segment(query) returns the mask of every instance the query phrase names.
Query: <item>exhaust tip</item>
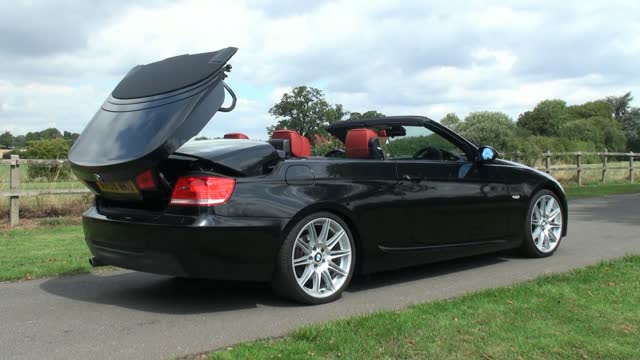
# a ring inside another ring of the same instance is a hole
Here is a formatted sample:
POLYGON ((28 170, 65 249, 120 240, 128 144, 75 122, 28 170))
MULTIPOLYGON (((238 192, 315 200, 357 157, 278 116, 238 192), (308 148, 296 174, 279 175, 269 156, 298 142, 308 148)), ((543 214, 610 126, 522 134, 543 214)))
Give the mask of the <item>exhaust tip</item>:
POLYGON ((89 263, 92 267, 96 267, 105 266, 105 264, 101 262, 94 256, 93 256, 89 258, 89 263))

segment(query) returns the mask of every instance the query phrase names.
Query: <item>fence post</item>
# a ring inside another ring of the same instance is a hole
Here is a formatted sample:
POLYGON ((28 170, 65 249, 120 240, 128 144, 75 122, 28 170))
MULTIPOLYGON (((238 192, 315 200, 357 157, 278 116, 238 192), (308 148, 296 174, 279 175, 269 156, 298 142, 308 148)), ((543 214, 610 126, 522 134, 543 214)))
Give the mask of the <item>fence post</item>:
POLYGON ((578 152, 576 156, 577 174, 577 179, 576 177, 577 183, 577 185, 580 186, 582 185, 582 157, 581 152, 578 152))
POLYGON ((546 150, 548 151, 544 154, 545 158, 545 172, 549 174, 550 174, 551 171, 550 166, 550 155, 551 157, 549 150, 546 150))
POLYGON ((516 151, 515 156, 515 162, 520 163, 520 152, 518 151, 516 151))
POLYGON ((630 182, 634 183, 634 153, 632 152, 630 152, 629 157, 629 178, 630 182))
MULTIPOLYGON (((10 191, 17 191, 20 180, 19 161, 19 155, 11 155, 10 174, 10 191)), ((9 197, 10 207, 9 215, 10 221, 10 226, 13 227, 17 225, 19 221, 19 196, 13 196, 13 195, 9 197)))
POLYGON ((606 149, 605 148, 602 161, 603 165, 602 170, 602 184, 605 184, 606 182, 606 177, 608 158, 608 154, 607 156, 608 150, 606 149))

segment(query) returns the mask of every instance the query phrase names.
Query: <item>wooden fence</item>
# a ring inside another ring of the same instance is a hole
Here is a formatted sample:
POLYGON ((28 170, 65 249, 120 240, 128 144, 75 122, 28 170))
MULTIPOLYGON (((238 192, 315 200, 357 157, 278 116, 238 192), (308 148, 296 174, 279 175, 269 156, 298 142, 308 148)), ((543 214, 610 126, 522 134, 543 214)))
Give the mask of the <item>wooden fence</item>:
MULTIPOLYGON (((602 164, 602 168, 589 168, 589 170, 596 170, 601 171, 601 182, 606 184, 606 175, 608 170, 628 170, 628 179, 631 183, 635 181, 634 170, 634 158, 640 158, 640 153, 624 153, 608 152, 571 152, 555 153, 547 152, 538 157, 544 160, 544 167, 538 169, 546 172, 550 174, 553 171, 576 171, 576 182, 578 186, 582 185, 583 172, 586 170, 582 165, 583 156, 596 156, 601 158, 602 164), (551 159, 558 157, 568 158, 575 157, 575 164, 570 166, 551 167, 551 159), (628 166, 612 166, 608 165, 608 160, 611 156, 618 159, 623 158, 628 159, 628 166)), ((12 155, 10 160, 0 158, 0 166, 5 165, 10 166, 9 179, 9 191, 0 191, 0 197, 9 197, 9 217, 11 226, 17 225, 19 220, 19 197, 24 196, 55 195, 84 194, 91 192, 87 188, 73 189, 19 190, 20 178, 19 166, 23 164, 58 165, 64 165, 67 160, 19 159, 19 155, 12 155)), ((505 156, 519 162, 525 155, 521 153, 512 153, 505 156)))
POLYGON ((9 198, 9 216, 10 226, 13 227, 17 225, 19 221, 19 197, 24 196, 54 195, 73 194, 83 194, 91 192, 87 188, 73 189, 55 189, 33 190, 19 190, 20 178, 20 170, 19 168, 21 164, 34 164, 60 166, 65 164, 67 160, 52 160, 30 159, 19 159, 19 155, 11 155, 11 159, 0 159, 0 165, 6 165, 10 166, 9 177, 9 191, 4 191, 0 192, 0 196, 9 198))
MULTIPOLYGON (((606 175, 609 170, 628 170, 628 178, 629 182, 635 182, 634 165, 634 158, 640 158, 640 153, 630 153, 609 152, 605 151, 603 152, 561 152, 557 153, 545 152, 539 158, 544 159, 544 167, 537 169, 545 172, 551 174, 552 171, 576 171, 576 185, 581 186, 583 182, 583 174, 585 170, 601 170, 601 183, 606 183, 606 175), (601 158, 602 166, 600 169, 591 167, 587 169, 583 168, 583 156, 596 156, 601 158), (568 165, 557 167, 551 167, 551 159, 555 157, 575 158, 575 165, 568 165), (626 158, 628 162, 628 166, 611 166, 608 164, 611 157, 620 158, 626 158)), ((519 162, 524 155, 523 153, 508 154, 514 161, 519 162)))

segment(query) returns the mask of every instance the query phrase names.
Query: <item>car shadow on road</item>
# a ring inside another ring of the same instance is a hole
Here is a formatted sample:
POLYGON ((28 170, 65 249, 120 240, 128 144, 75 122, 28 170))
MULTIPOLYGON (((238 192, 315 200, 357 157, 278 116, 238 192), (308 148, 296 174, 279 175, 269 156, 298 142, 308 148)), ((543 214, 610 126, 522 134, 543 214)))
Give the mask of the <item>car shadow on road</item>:
POLYGON ((424 265, 415 266, 396 270, 355 277, 347 291, 353 293, 401 283, 406 283, 449 274, 464 271, 477 269, 481 267, 495 265, 513 259, 519 258, 519 256, 506 252, 480 255, 424 265))
MULTIPOLYGON (((115 306, 147 312, 167 314, 196 314, 228 311, 254 308, 259 306, 278 307, 295 307, 301 305, 279 298, 266 283, 236 282, 188 279, 178 279, 165 276, 134 272, 124 272, 118 271, 110 273, 78 275, 53 278, 42 283, 39 288, 48 293, 73 300, 115 306)), ((347 291, 352 294, 393 284, 413 281, 500 263, 509 260, 504 254, 493 254, 461 259, 365 276, 356 277, 347 291)))

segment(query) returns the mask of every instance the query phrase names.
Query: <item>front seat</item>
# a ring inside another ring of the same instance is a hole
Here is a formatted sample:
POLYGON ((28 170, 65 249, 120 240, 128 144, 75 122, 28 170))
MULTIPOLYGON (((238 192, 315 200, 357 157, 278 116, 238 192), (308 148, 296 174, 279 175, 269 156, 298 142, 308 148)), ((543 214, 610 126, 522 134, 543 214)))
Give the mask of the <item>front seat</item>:
POLYGON ((380 145, 377 134, 374 130, 366 128, 359 128, 357 129, 353 129, 348 132, 345 141, 345 157, 348 158, 375 159, 384 159, 384 153, 380 145))

